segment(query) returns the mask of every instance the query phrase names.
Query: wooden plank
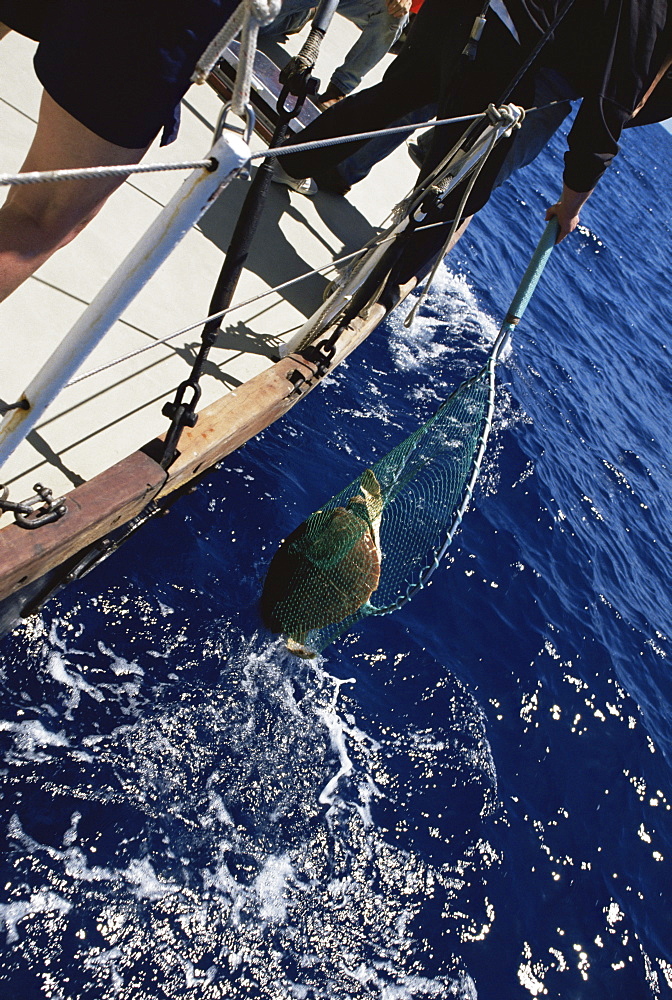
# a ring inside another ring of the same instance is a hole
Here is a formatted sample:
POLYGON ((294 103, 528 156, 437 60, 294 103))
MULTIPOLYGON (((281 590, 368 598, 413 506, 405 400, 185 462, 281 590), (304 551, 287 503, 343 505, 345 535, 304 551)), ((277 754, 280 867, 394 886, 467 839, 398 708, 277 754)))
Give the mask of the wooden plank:
MULTIPOLYGON (((179 454, 168 474, 159 464, 164 438, 155 439, 117 464, 66 495, 68 511, 60 520, 33 530, 10 524, 0 529, 0 602, 43 576, 93 543, 137 516, 151 500, 165 498, 205 471, 283 415, 319 383, 315 367, 298 353, 287 357, 201 411, 195 428, 185 428, 179 444, 179 454), (307 379, 297 389, 288 376, 298 371, 307 379)), ((385 316, 385 309, 377 304, 369 309, 365 319, 357 318, 339 339, 336 352, 328 371, 332 370, 370 334, 385 316)))
MULTIPOLYGON (((200 411, 198 422, 194 428, 185 428, 179 443, 179 455, 171 466, 161 497, 183 486, 197 475, 225 457, 286 413, 321 380, 315 376, 315 367, 298 354, 292 354, 221 399, 200 411), (295 371, 302 373, 309 380, 297 392, 288 377, 295 371)), ((365 321, 358 317, 339 339, 336 352, 328 371, 332 370, 370 334, 385 316, 385 308, 376 304, 369 311, 365 321)), ((148 453, 156 455, 157 441, 148 446, 148 453)), ((329 335, 329 330, 318 341, 329 335)))
POLYGON ((122 461, 66 495, 68 511, 61 519, 32 530, 25 529, 16 524, 9 524, 0 531, 0 601, 59 565, 98 539, 131 520, 152 500, 162 487, 167 473, 144 452, 135 452, 122 461))

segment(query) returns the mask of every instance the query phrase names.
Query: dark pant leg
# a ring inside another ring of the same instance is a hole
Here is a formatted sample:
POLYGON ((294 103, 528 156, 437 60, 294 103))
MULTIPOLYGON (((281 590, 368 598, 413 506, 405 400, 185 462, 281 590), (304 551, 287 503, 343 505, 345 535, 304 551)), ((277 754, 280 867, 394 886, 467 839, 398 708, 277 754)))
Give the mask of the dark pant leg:
POLYGON ((50 0, 0 0, 0 22, 18 33, 37 41, 41 38, 43 24, 50 11, 50 0))
MULTIPOLYGON (((468 36, 473 16, 470 4, 454 4, 444 0, 427 0, 414 21, 408 40, 400 53, 391 64, 380 84, 352 95, 333 106, 297 135, 293 142, 304 142, 383 129, 414 110, 436 101, 440 94, 443 66, 454 63, 468 36)), ((294 177, 306 177, 330 168, 358 150, 366 139, 303 153, 291 154, 282 158, 283 168, 294 177)))
POLYGON ((189 87, 194 67, 210 42, 236 8, 237 0, 152 0, 48 0, 48 13, 40 27, 40 42, 34 58, 34 66, 39 80, 52 99, 88 129, 110 143, 133 149, 143 148, 168 124, 174 124, 179 103, 189 87))
MULTIPOLYGON (((343 184, 351 186, 366 177, 374 166, 406 142, 414 133, 409 132, 390 135, 370 140, 364 143, 358 151, 341 162, 337 169, 343 184)), ((430 120, 436 116, 436 104, 429 104, 408 114, 401 119, 396 120, 392 125, 399 126, 412 125, 430 120)), ((418 142, 422 139, 426 133, 422 133, 418 142)))
MULTIPOLYGON (((498 104, 500 98, 517 71, 524 58, 524 53, 498 18, 491 14, 480 42, 476 60, 466 68, 457 81, 453 78, 451 87, 443 90, 439 105, 438 118, 458 116, 485 110, 490 103, 498 104)), ((424 221, 428 224, 442 221, 445 225, 415 233, 409 239, 395 270, 395 280, 402 285, 414 275, 425 276, 445 242, 449 226, 457 213, 464 190, 463 183, 444 200, 440 209, 430 212, 424 221)), ((477 212, 487 201, 510 147, 510 140, 500 140, 481 170, 464 209, 465 217, 477 212)), ((420 175, 428 175, 441 161, 463 134, 464 125, 438 126, 433 131, 432 142, 420 175)), ((518 86, 509 101, 529 107, 534 91, 534 75, 532 71, 518 86)))

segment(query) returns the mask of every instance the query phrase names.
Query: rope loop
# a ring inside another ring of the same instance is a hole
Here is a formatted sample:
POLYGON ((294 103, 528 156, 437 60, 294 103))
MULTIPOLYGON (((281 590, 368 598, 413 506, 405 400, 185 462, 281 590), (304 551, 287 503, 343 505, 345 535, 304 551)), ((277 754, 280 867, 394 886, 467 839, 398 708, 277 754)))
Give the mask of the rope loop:
POLYGON ((522 108, 513 104, 503 105, 498 107, 493 104, 489 104, 485 113, 490 123, 494 126, 508 126, 514 129, 520 128, 525 117, 525 110, 522 108))
POLYGON ((241 35, 238 70, 231 102, 233 112, 238 115, 242 115, 249 104, 249 99, 257 40, 259 27, 269 24, 280 14, 282 0, 243 0, 207 48, 199 60, 191 79, 193 83, 201 84, 205 82, 208 76, 230 43, 241 35))

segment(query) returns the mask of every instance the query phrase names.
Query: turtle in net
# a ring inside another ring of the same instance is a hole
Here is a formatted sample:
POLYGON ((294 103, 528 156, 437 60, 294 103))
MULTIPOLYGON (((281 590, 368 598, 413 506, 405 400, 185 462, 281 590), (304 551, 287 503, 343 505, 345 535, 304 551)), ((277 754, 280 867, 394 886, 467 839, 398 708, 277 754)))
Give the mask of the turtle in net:
POLYGON ((261 618, 271 631, 286 635, 288 649, 300 656, 315 655, 306 644, 309 632, 341 623, 365 606, 379 585, 382 556, 380 541, 380 526, 384 502, 380 485, 372 470, 366 469, 360 478, 360 491, 347 505, 316 511, 282 542, 269 567, 260 603, 261 618))

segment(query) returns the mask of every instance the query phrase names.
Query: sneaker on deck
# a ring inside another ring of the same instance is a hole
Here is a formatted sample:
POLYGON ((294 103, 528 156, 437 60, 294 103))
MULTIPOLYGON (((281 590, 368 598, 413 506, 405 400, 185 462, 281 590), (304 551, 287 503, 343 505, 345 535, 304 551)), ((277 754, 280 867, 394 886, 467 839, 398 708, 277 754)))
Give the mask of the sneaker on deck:
POLYGON ((296 192, 308 197, 313 197, 319 188, 312 178, 295 178, 286 172, 279 162, 276 162, 272 179, 273 183, 285 185, 296 192))

